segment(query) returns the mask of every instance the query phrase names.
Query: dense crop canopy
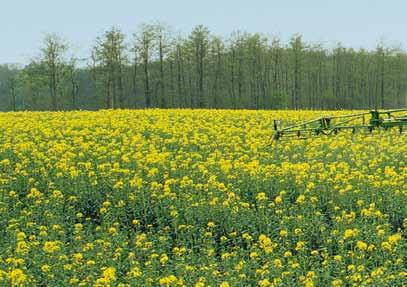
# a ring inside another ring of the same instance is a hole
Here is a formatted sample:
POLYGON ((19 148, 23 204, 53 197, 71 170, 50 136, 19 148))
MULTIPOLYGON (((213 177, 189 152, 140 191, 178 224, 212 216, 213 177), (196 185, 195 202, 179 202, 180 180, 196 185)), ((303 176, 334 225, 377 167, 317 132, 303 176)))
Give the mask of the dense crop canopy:
POLYGON ((344 134, 333 137, 322 136, 302 141, 271 142, 273 118, 289 122, 320 117, 320 112, 288 111, 143 110, 132 111, 116 111, 49 113, 0 113, 0 286, 319 286, 403 286, 407 281, 407 137, 398 135, 396 130, 369 135, 359 134, 344 134))

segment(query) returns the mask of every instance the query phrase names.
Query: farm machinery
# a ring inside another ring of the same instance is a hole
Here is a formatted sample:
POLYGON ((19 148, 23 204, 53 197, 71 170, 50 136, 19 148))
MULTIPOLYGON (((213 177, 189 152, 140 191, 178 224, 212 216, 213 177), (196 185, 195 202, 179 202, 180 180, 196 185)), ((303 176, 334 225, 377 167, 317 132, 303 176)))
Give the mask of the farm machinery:
POLYGON ((322 135, 335 135, 342 131, 349 131, 354 134, 357 130, 364 129, 371 133, 376 129, 388 130, 392 128, 398 128, 400 134, 403 134, 403 128, 407 126, 407 109, 383 110, 383 111, 375 109, 368 112, 364 112, 346 115, 330 116, 323 116, 319 118, 284 127, 281 127, 280 121, 274 120, 274 140, 279 140, 283 138, 290 138, 305 139, 309 136, 322 135))

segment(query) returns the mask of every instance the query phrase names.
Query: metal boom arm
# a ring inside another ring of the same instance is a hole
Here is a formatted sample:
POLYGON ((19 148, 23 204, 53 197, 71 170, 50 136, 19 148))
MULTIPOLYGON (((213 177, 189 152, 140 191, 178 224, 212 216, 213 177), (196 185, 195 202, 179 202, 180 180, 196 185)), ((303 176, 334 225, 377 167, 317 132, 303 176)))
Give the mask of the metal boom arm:
POLYGON ((407 109, 396 109, 394 110, 386 110, 382 111, 376 110, 354 114, 339 116, 325 116, 286 127, 281 127, 279 121, 274 120, 274 139, 278 140, 284 137, 296 137, 301 139, 305 139, 307 134, 312 136, 323 134, 325 135, 336 134, 340 131, 345 130, 352 130, 353 134, 358 129, 367 129, 370 133, 375 129, 382 128, 386 130, 395 127, 399 127, 400 134, 403 133, 403 127, 407 125, 407 114, 402 115, 400 114, 407 111, 407 109), (371 116, 367 123, 366 118, 369 114, 371 116))

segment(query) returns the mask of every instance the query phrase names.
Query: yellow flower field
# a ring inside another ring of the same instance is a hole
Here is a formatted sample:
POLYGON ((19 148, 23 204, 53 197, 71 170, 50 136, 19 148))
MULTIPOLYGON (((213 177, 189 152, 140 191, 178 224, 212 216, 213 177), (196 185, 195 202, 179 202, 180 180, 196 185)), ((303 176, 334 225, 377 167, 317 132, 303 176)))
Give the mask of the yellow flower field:
POLYGON ((272 142, 273 118, 289 123, 336 112, 176 110, 118 111, 39 113, 0 113, 0 286, 291 286, 407 286, 407 136, 399 136, 397 131, 367 134, 324 136, 303 140, 272 142))

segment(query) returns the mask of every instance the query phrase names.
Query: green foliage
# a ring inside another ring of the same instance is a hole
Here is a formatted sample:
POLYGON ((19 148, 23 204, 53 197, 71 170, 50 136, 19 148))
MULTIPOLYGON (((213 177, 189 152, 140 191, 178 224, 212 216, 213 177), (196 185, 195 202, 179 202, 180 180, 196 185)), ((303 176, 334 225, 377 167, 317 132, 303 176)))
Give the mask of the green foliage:
POLYGON ((170 28, 160 23, 142 24, 130 39, 120 29, 113 27, 98 37, 85 67, 82 60, 74 64, 65 57, 67 50, 67 44, 55 35, 46 36, 41 58, 33 61, 23 69, 0 69, 0 99, 4 99, 0 105, 1 110, 12 110, 11 92, 6 86, 10 73, 20 73, 16 101, 17 108, 34 110, 51 109, 150 108, 237 108, 260 109, 282 108, 335 109, 351 109, 404 107, 407 103, 407 55, 403 50, 387 47, 381 42, 374 51, 349 49, 339 43, 330 50, 320 44, 305 43, 301 36, 295 33, 286 44, 276 37, 271 38, 258 33, 233 32, 227 39, 213 35, 206 26, 198 25, 186 36, 172 32, 170 28))

